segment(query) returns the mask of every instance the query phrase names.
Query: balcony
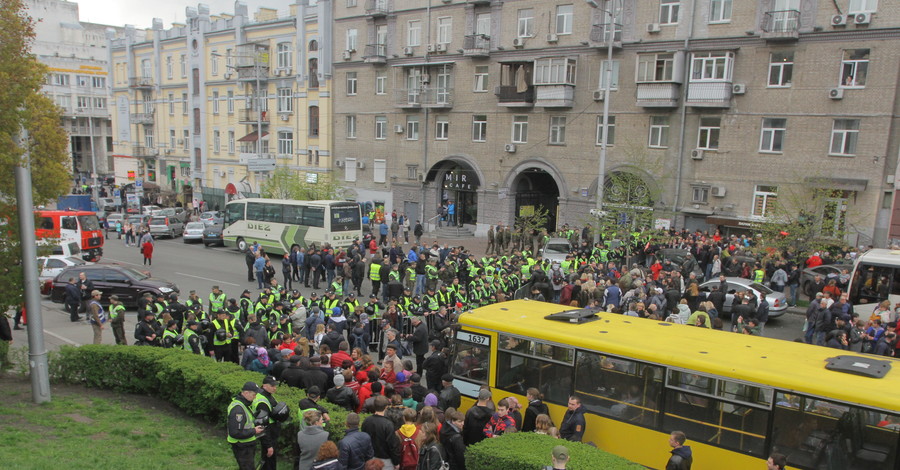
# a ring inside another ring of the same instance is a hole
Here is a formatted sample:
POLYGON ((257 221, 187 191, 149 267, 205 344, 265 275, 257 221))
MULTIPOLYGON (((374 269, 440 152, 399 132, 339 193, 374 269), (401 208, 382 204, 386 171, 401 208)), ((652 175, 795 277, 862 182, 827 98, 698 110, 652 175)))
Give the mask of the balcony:
POLYGON ((255 66, 242 68, 237 68, 238 80, 243 81, 267 81, 269 78, 269 69, 268 65, 259 65, 255 66))
POLYGON ((589 44, 591 47, 602 48, 608 48, 610 40, 615 49, 622 49, 622 24, 598 24, 592 25, 589 37, 589 44))
POLYGON ((463 55, 469 57, 488 57, 490 53, 490 36, 482 34, 476 34, 464 36, 463 55))
POLYGON ((270 115, 269 111, 258 111, 254 109, 238 109, 238 120, 240 124, 254 125, 261 122, 263 124, 268 124, 270 115))
POLYGON ((129 77, 129 87, 139 89, 150 89, 154 87, 154 83, 152 77, 129 77))
POLYGON ((513 86, 496 86, 494 93, 498 98, 498 105, 505 107, 533 107, 535 92, 533 86, 528 86, 524 92, 519 92, 517 86, 511 85, 513 86))
POLYGON ((694 107, 727 108, 731 107, 732 89, 732 81, 725 82, 689 82, 686 105, 694 107))
POLYGON ((387 16, 392 10, 392 0, 368 0, 365 5, 365 14, 370 17, 374 18, 387 16))
POLYGON ((784 10, 780 11, 770 11, 765 13, 762 24, 762 32, 761 37, 768 41, 795 41, 799 39, 800 16, 800 12, 796 10, 784 10))
POLYGON ((158 149, 154 147, 150 147, 139 145, 132 145, 132 153, 134 157, 148 158, 149 157, 155 157, 159 155, 158 149))
POLYGON ((374 44, 366 46, 365 51, 363 58, 365 63, 382 64, 386 63, 387 56, 385 44, 374 44))
POLYGON ((539 107, 552 108, 570 108, 574 106, 574 92, 575 86, 570 84, 556 84, 552 85, 539 85, 535 86, 536 93, 534 105, 539 107))
POLYGON ((132 124, 153 125, 154 123, 154 112, 145 112, 143 113, 130 113, 130 120, 132 124))
POLYGON ((438 87, 434 88, 400 89, 394 89, 394 106, 398 108, 405 109, 434 108, 432 109, 452 108, 453 104, 453 89, 445 87, 438 87))
POLYGON ((677 107, 680 94, 680 84, 671 82, 653 82, 651 83, 637 83, 636 102, 636 106, 649 107, 677 107))

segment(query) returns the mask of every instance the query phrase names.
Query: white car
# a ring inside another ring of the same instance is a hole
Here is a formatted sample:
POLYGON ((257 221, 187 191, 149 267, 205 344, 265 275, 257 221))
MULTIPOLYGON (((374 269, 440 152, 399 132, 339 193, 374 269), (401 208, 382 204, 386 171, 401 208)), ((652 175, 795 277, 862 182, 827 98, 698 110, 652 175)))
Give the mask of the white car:
POLYGON ((54 278, 67 268, 75 266, 82 266, 94 264, 95 263, 85 261, 77 257, 62 255, 51 255, 47 256, 42 256, 37 258, 39 275, 39 283, 43 294, 49 295, 49 286, 52 282, 54 278))
POLYGON ((144 215, 148 215, 152 216, 158 211, 162 209, 161 207, 153 205, 147 205, 142 207, 142 214, 144 215))
POLYGON ((190 222, 184 227, 183 238, 183 243, 196 242, 201 242, 203 239, 204 228, 205 229, 207 225, 202 222, 190 222))

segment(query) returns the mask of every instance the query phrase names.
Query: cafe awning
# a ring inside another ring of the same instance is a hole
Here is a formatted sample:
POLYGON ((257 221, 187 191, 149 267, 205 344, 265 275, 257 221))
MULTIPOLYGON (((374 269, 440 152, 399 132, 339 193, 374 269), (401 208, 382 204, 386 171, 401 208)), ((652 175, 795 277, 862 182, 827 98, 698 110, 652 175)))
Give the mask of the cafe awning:
MULTIPOLYGON (((237 140, 239 141, 237 142, 256 142, 258 139, 258 131, 254 131, 237 140)), ((269 134, 268 133, 264 131, 262 136, 265 137, 269 134)))

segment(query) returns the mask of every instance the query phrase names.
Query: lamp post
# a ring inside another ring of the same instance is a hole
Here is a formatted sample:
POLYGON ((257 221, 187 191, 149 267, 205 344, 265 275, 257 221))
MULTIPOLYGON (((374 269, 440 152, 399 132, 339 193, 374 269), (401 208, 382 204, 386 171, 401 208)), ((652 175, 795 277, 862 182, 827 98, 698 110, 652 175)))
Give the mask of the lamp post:
POLYGON ((613 13, 607 9, 600 9, 596 0, 585 0, 588 5, 603 12, 607 18, 606 27, 604 35, 607 41, 607 58, 603 73, 605 77, 603 89, 604 97, 602 120, 601 144, 598 173, 598 178, 596 196, 596 207, 597 213, 601 213, 602 209, 604 193, 608 140, 608 135, 610 92, 612 77, 612 64, 613 46, 615 35, 615 26, 613 13))

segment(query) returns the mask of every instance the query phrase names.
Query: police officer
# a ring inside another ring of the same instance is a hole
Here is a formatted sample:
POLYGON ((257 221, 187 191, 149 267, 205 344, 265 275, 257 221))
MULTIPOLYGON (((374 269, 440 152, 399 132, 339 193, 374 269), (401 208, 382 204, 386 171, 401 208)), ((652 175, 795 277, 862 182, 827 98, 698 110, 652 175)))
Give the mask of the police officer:
POLYGON ((134 335, 137 345, 157 346, 159 345, 158 336, 156 328, 155 315, 152 310, 143 310, 142 319, 136 326, 134 335))
POLYGON ((210 312, 211 315, 214 315, 225 308, 226 297, 225 293, 221 291, 217 285, 212 287, 212 291, 209 296, 210 312))
POLYGON ((239 470, 255 470, 254 459, 257 437, 265 430, 264 426, 254 426, 255 416, 251 410, 251 406, 257 395, 259 388, 255 382, 245 382, 241 392, 234 397, 227 410, 227 442, 231 445, 239 470))
POLYGON ((110 322, 113 332, 115 340, 117 345, 127 345, 127 342, 124 331, 124 320, 125 308, 119 300, 118 296, 114 295, 110 295, 110 305, 109 310, 110 322))
POLYGON ((183 304, 178 301, 178 294, 173 292, 169 296, 169 303, 167 310, 178 325, 178 331, 182 331, 186 315, 188 308, 183 304))
POLYGON ((277 456, 275 450, 280 432, 280 423, 273 419, 272 414, 277 403, 273 395, 277 390, 278 382, 274 376, 265 376, 262 386, 251 404, 251 410, 258 417, 261 410, 265 410, 269 417, 266 426, 265 432, 258 437, 261 444, 261 464, 256 468, 267 470, 276 470, 277 456))
POLYGON ((173 319, 169 320, 164 331, 162 335, 162 347, 167 348, 172 348, 176 345, 177 337, 178 337, 177 328, 178 322, 173 319))
POLYGON ((247 325, 249 315, 255 313, 253 307, 253 302, 250 295, 250 291, 245 289, 238 300, 238 304, 241 310, 239 315, 240 321, 242 325, 247 325))
POLYGON ((233 362, 237 362, 232 353, 231 343, 237 336, 236 324, 235 320, 228 318, 228 313, 224 310, 217 311, 217 319, 212 322, 212 330, 214 331, 213 342, 213 348, 215 357, 217 361, 222 362, 226 361, 233 362))
POLYGON ((183 337, 183 348, 186 350, 198 355, 203 355, 202 344, 202 336, 196 333, 199 325, 198 322, 192 320, 187 322, 187 329, 185 329, 183 337))

